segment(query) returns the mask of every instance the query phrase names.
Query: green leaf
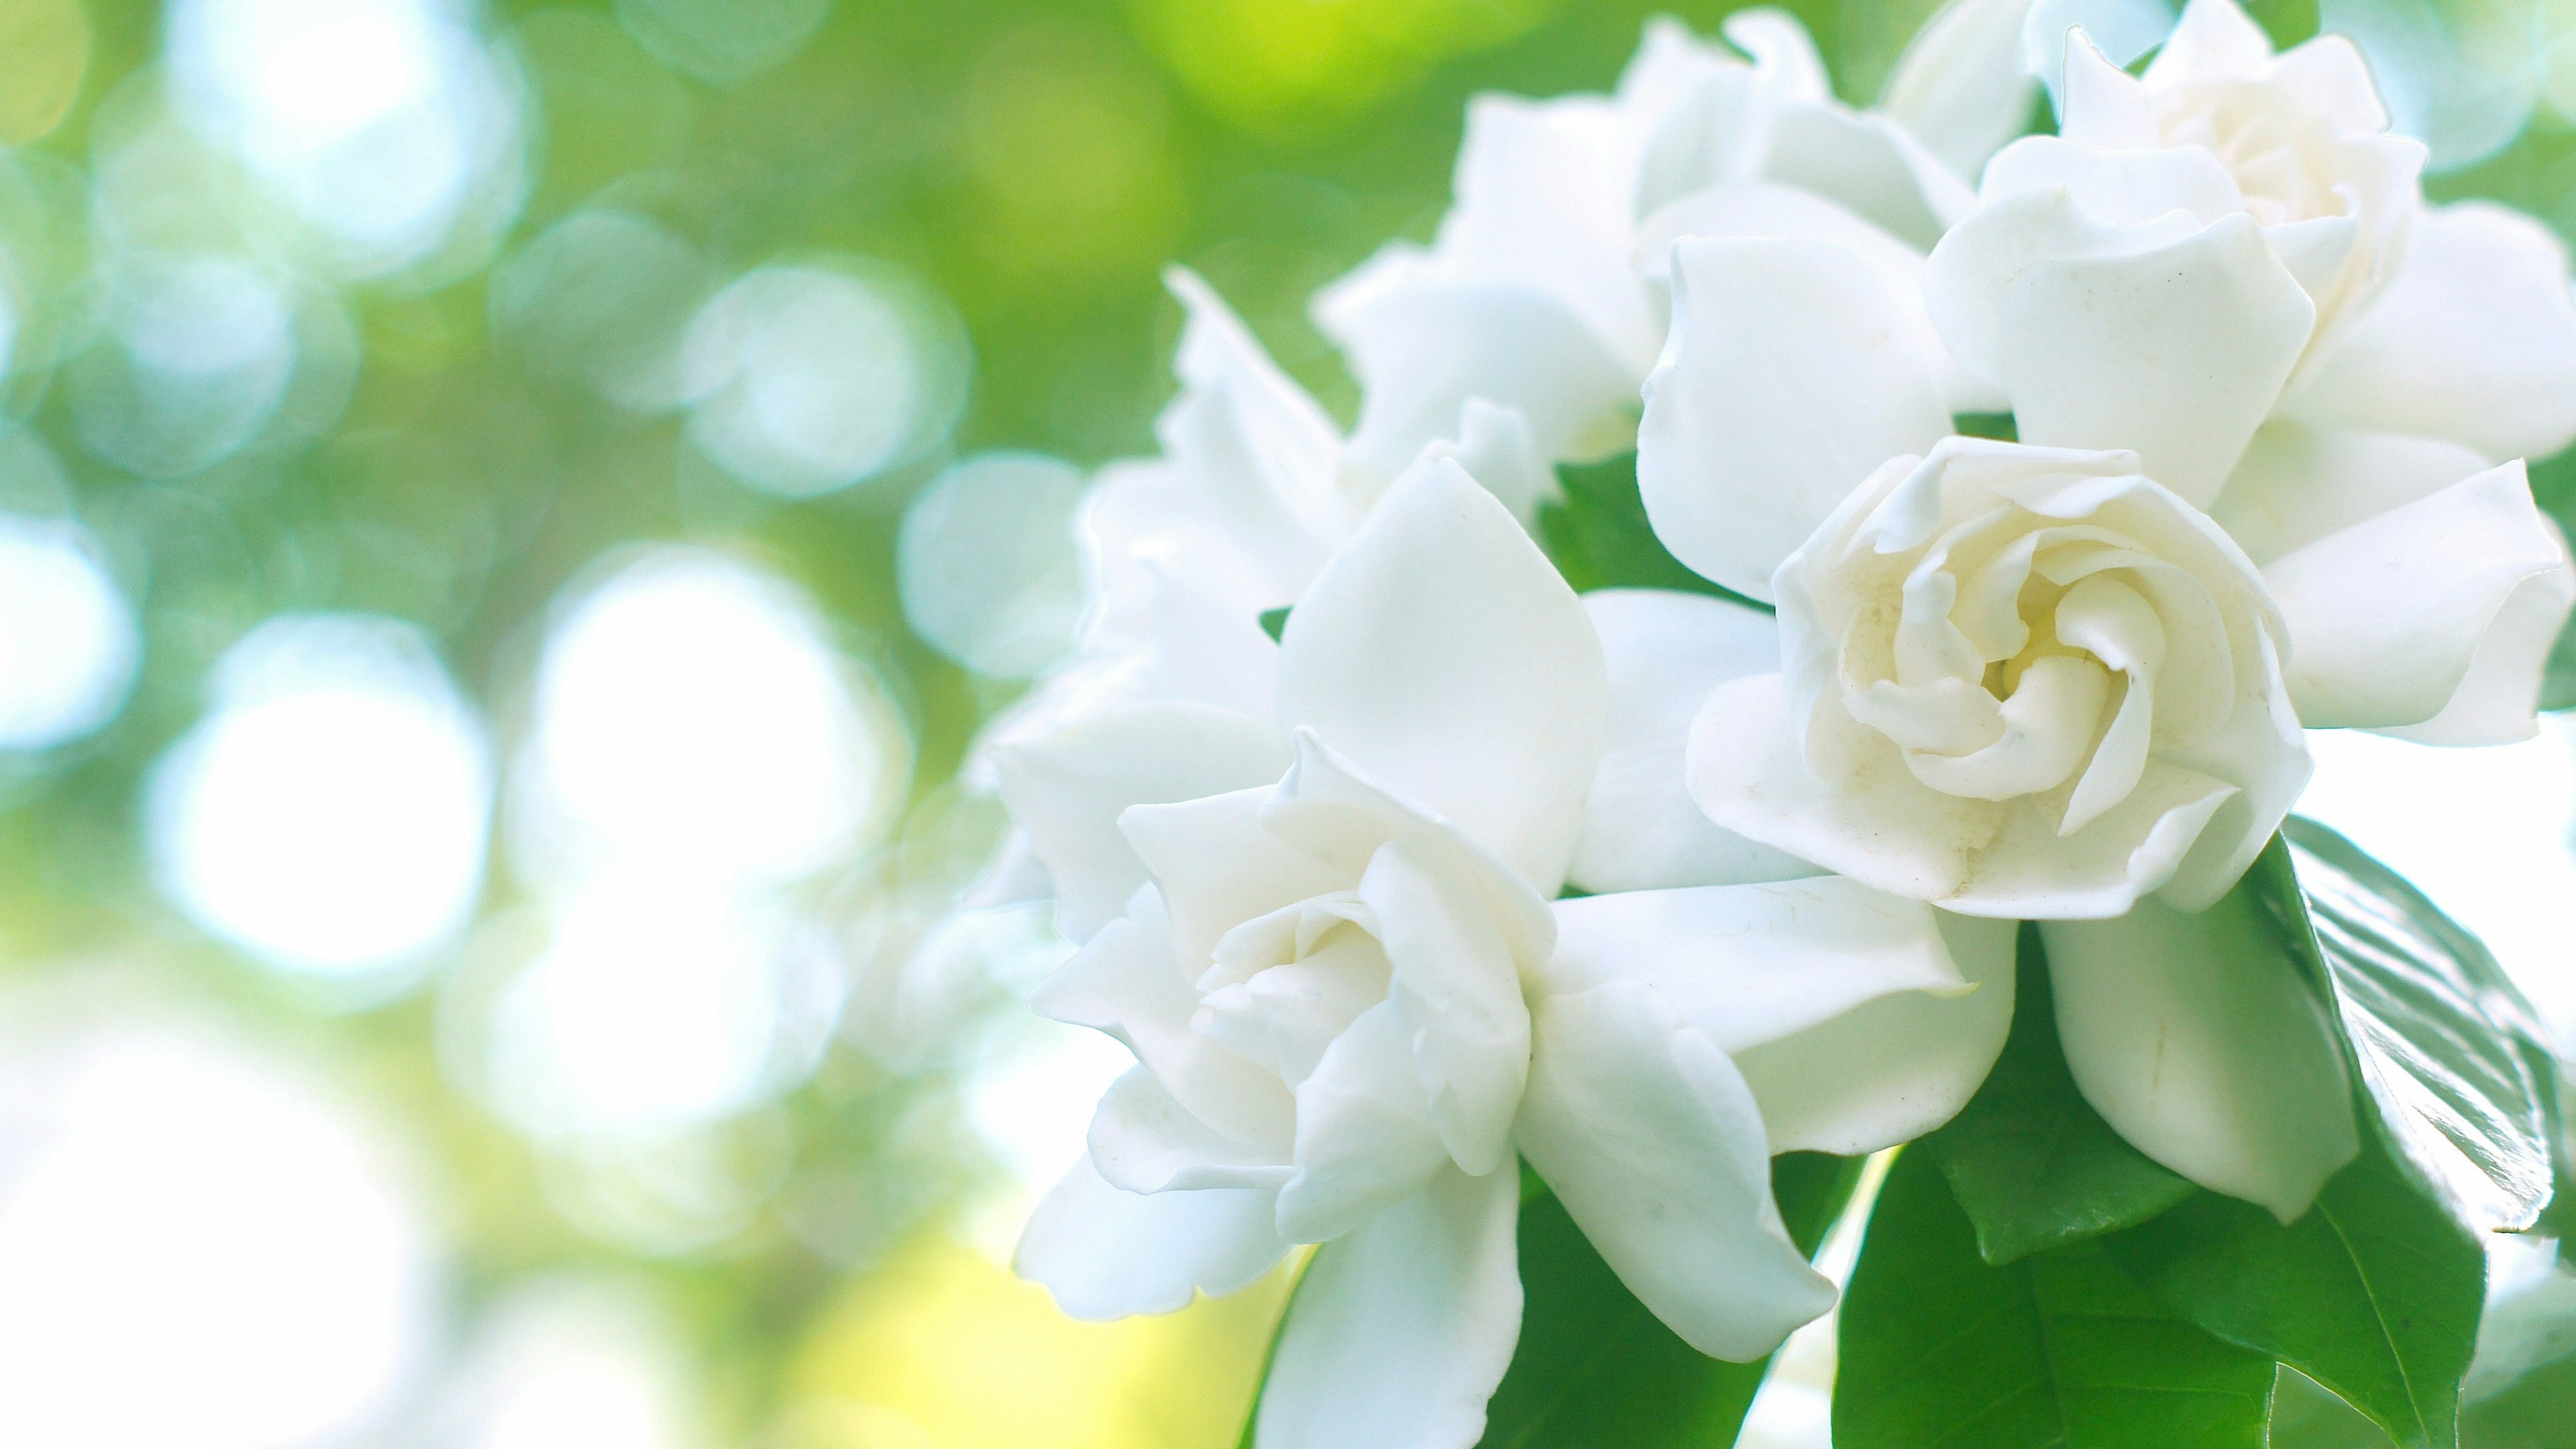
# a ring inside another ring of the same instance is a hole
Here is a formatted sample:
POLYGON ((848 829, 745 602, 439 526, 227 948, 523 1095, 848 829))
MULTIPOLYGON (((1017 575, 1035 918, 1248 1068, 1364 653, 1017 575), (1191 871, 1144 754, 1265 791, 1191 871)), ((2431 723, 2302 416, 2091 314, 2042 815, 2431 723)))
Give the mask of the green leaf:
MULTIPOLYGON (((1485 1447, 1517 1449, 1651 1449, 1730 1445, 1767 1371, 1767 1363, 1737 1364, 1704 1357, 1675 1335, 1627 1291, 1551 1193, 1525 1200, 1519 1227, 1520 1264, 1525 1296, 1523 1328, 1513 1362, 1489 1405, 1485 1447)), ((1788 1154, 1774 1161, 1774 1189, 1793 1239, 1811 1255, 1850 1196, 1862 1162, 1816 1154, 1788 1154)))
POLYGON ((1260 612, 1258 619, 1261 628, 1275 643, 1282 642, 1285 626, 1293 606, 1281 606, 1260 612))
POLYGON ((2531 1228, 2552 1196, 2552 1092, 2546 1029, 2482 944, 2442 914, 2414 887, 2325 826, 2293 817, 2249 879, 2271 908, 2291 916, 2292 939, 2323 972, 2354 1065, 2405 1168, 2465 1227, 2475 1231, 2519 1231, 2531 1228))
POLYGON ((2018 441, 2017 420, 2012 412, 1956 414, 1952 419, 1954 432, 1962 436, 2008 441, 2018 441))
POLYGON ((1980 1258, 1973 1229, 1930 1154, 1908 1150, 1898 1158, 1878 1198, 1862 1254, 1843 1302, 1832 1428, 1836 1449, 2263 1449, 2275 1367, 2266 1357, 2226 1344, 2176 1315, 2130 1276, 2098 1241, 1994 1266, 1980 1258))
POLYGON ((2328 1182, 2312 1211, 2287 1227, 2254 1205, 2206 1192, 2144 1226, 2108 1240, 2105 1245, 2174 1309, 2217 1337, 2290 1364, 2351 1403, 2409 1449, 2454 1449, 2460 1386, 2474 1350, 2484 1295, 2485 1255, 2477 1243, 2413 1186, 2375 1142, 2366 1142, 2362 1156, 2328 1182))
POLYGON ((1691 571, 1671 555, 1651 528, 1637 487, 1634 452, 1593 464, 1559 464, 1557 471, 1563 497, 1541 505, 1538 533, 1545 550, 1577 592, 1613 587, 1647 587, 1704 593, 1732 599, 1769 611, 1769 607, 1735 594, 1691 571))
POLYGON ((2195 1186, 2132 1148, 2081 1096, 2065 1062, 2057 1033, 2051 985, 2039 930, 2026 922, 2020 933, 2015 1014, 2006 1045, 1983 1086, 1959 1116, 1922 1141, 1974 1228, 1980 1255, 1997 1266, 2142 1222, 2192 1196, 2195 1186))

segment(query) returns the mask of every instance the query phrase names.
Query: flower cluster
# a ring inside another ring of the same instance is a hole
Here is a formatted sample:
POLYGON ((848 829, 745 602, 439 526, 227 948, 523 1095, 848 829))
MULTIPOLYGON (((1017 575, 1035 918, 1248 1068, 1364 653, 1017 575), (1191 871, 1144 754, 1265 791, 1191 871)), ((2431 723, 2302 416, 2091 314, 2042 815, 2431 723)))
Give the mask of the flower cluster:
MULTIPOLYGON (((1869 1154, 1941 1127, 1980 1089, 2014 1022, 2018 922, 2038 922, 2066 1067, 2090 1108, 2159 1168, 2294 1221, 2362 1147, 2336 1021, 2310 986, 2213 965, 2253 909, 2237 890, 2307 780, 2306 728, 2357 727, 2448 746, 2526 737, 2576 575, 2522 468, 2576 439, 2576 307, 2561 246, 2505 208, 2422 200, 2423 147, 2394 134, 2358 52, 2331 35, 2280 53, 2232 0, 2196 0, 2140 75, 2069 39, 2055 132, 1984 151, 1836 101, 1806 34, 1776 11, 1737 14, 1717 44, 1660 21, 1612 95, 1473 104, 1450 212, 1430 245, 1395 243, 1315 299, 1364 396, 1346 435, 1196 277, 1171 278, 1188 317, 1159 457, 1104 472, 1085 515, 1098 601, 1080 653, 988 732, 978 758, 1018 827, 1001 886, 1051 898, 1079 953, 1035 998, 1038 1011, 1115 1034, 1139 1060, 1099 1106, 1087 1159, 1036 1210, 1019 1263, 1079 1316, 1165 1311, 1251 1283, 1299 1244, 1320 1243, 1281 1335, 1255 1427, 1262 1447, 1474 1444, 1519 1337, 1523 1163, 1640 1302, 1703 1354, 1752 1362, 1835 1300, 1787 1232, 1770 1186, 1775 1153, 1869 1154), (1562 466, 1628 455, 1652 537, 1708 588, 1573 590, 1543 544, 1562 466)), ((1899 70, 1912 114, 1978 113, 1955 25, 1899 70)))

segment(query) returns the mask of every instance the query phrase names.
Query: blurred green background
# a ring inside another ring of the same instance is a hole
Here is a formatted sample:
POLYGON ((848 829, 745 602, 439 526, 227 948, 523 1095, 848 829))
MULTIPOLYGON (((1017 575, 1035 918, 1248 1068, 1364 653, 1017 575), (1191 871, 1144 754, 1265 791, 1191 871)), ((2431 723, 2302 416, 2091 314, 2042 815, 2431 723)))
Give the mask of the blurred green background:
MULTIPOLYGON (((1393 236, 1427 237, 1443 207, 1467 96, 1608 88, 1653 12, 1712 31, 1727 5, 1525 0, 646 0, 557 5, 388 0, 0 0, 0 1099, 0 1443, 28 1446, 899 1449, 1232 1443, 1280 1285, 1162 1320, 1075 1326, 1002 1267, 1019 1212, 1069 1156, 1117 1050, 1019 1013, 1015 995, 1063 954, 1039 911, 954 912, 1000 835, 998 811, 955 778, 974 728, 1066 650, 1083 600, 1071 519, 1084 469, 1149 450, 1179 319, 1160 272, 1184 263, 1233 301, 1289 370, 1347 419, 1353 388, 1303 313, 1308 294, 1393 236)), ((2491 194, 2576 229, 2576 4, 2329 0, 2324 19, 2363 36, 2402 123, 2434 144, 2441 195, 2491 194)), ((1796 3, 1850 100, 1867 103, 1931 3, 1796 3)), ((2568 746, 2553 727, 2538 774, 2497 776, 2567 875, 2568 746)), ((2317 28, 2311 0, 2255 7, 2285 43, 2317 28)), ((2533 1364, 2576 1355, 2544 1332, 2533 1364)))

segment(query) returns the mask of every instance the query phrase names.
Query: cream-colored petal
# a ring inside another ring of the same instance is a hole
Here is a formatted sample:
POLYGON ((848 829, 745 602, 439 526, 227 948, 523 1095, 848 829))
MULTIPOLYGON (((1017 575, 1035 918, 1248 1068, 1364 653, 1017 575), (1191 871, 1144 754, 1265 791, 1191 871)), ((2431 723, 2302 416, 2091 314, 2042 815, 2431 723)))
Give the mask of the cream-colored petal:
POLYGON ((2305 348, 2316 314, 2309 298, 2269 249, 2253 218, 2238 213, 2199 227, 2179 213, 2139 226, 2112 225, 2087 215, 2065 189, 2020 192, 1991 202, 1946 235, 1926 267, 1926 302, 1944 337, 1966 366, 1999 384, 2010 395, 2024 443, 2135 450, 2150 476, 2198 507, 2214 499, 2305 348))
POLYGON ((1638 478, 1649 518, 1666 547, 1692 569, 1750 598, 1771 599, 1771 573, 1840 502, 1892 456, 1923 451, 1951 428, 1946 402, 1921 355, 1908 341, 1902 313, 1858 254, 1826 243, 1780 239, 1714 239, 1677 242, 1674 266, 1675 321, 1664 359, 1645 386, 1645 416, 1638 435, 1638 478))
POLYGON ((1277 1226, 1282 1235, 1296 1241, 1322 1241, 1342 1236, 1374 1215, 1418 1193, 1436 1174, 1454 1169, 1434 1123, 1406 1028, 1392 1002, 1367 1009, 1328 1047, 1318 1068, 1298 1087, 1294 1174, 1279 1192, 1277 1226))
POLYGON ((2301 547, 2428 496, 2488 468, 2488 461, 2461 445, 2434 438, 2323 428, 2276 416, 2261 427, 2210 513, 2257 565, 2266 565, 2301 547))
POLYGON ((1246 1188, 1138 1194, 1123 1191, 1103 1181, 1086 1156, 1042 1199, 1024 1230, 1013 1261, 1018 1274, 1046 1286, 1064 1312, 1077 1319, 1101 1321, 1139 1313, 1168 1313, 1187 1306, 1199 1292, 1221 1295, 1241 1290, 1270 1269, 1289 1248, 1271 1229, 1271 1191, 1246 1188))
POLYGON ((1537 1049, 1519 1133, 1523 1152, 1628 1289, 1700 1352, 1738 1363, 1757 1360, 1834 1303, 1834 1288, 1791 1244, 1771 1195, 1768 1146, 1754 1098, 1728 1057, 1645 982, 1621 979, 1575 995, 1548 997, 1537 1006, 1537 1049))
POLYGON ((1768 614, 1731 601, 1697 594, 1645 589, 1611 589, 1586 594, 1582 599, 1602 641, 1611 697, 1609 730, 1600 768, 1585 801, 1585 821, 1570 870, 1571 881, 1592 893, 1791 879, 1816 873, 1814 866, 1715 826, 1691 799, 1686 783, 1686 753, 1692 723, 1710 690, 1727 680, 1777 669, 1780 657, 1776 625, 1768 614))
MULTIPOLYGON (((2263 574, 2291 627, 2289 685, 2303 722, 2310 727, 2417 725, 2444 711, 2470 677, 2472 663, 2499 623, 2544 640, 2555 634, 2548 616, 2565 612, 2545 599, 2566 593, 2564 546, 2555 527, 2535 508, 2520 462, 2486 471, 2307 545, 2268 565, 2263 574), (2533 580, 2547 592, 2510 612, 2506 606, 2533 580)), ((2523 677, 2517 693, 2536 701, 2546 642, 2516 650, 2523 677)), ((2532 728, 2527 703, 2521 712, 2516 739, 2532 728)))
POLYGON ((2070 1070, 2087 1100, 2138 1150, 2205 1187, 2256 1202, 2287 1222, 2304 1212, 2327 1177, 2355 1155, 2358 1141, 2345 1068, 2324 1007, 2284 955, 2242 945, 2267 938, 2249 898, 2231 896, 2204 914, 2187 914, 2150 899, 2117 920, 2043 923, 2061 1038, 2070 1070))
POLYGON ((1605 722, 1607 688, 1597 639, 1574 593, 1506 510, 1453 464, 1434 459, 1399 481, 1352 542, 1333 560, 1292 614, 1284 632, 1279 689, 1283 724, 1308 728, 1377 781, 1437 812, 1549 897, 1561 883, 1598 759, 1605 722))
POLYGON ((1519 1174, 1506 1171, 1475 1179, 1450 1168, 1419 1192, 1316 1252, 1283 1322, 1255 1417, 1253 1449, 1468 1449, 1484 1435, 1487 1402, 1504 1375, 1519 1339, 1523 1302, 1517 1254, 1519 1174))
POLYGON ((1131 805, 1193 799, 1275 781, 1290 763, 1287 738, 1269 723, 1201 705, 1174 702, 1131 706, 1085 718, 1046 736, 997 752, 994 761, 1002 798, 1055 885, 1059 924, 1067 936, 1080 942, 1116 916, 1148 873, 1118 829, 1118 816, 1131 805))
POLYGON ((1290 1178, 1292 1167, 1256 1146, 1226 1136, 1195 1116, 1164 1088, 1149 1068, 1139 1065, 1116 1080, 1100 1102, 1087 1135, 1093 1166, 1110 1186, 1132 1193, 1241 1188, 1277 1189, 1290 1178))

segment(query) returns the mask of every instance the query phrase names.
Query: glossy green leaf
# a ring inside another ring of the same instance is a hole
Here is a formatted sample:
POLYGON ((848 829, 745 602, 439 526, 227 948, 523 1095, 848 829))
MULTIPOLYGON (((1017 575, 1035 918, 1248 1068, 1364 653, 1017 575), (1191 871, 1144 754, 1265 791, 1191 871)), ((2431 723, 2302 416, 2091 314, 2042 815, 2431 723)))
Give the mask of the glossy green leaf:
POLYGON ((1589 465, 1559 464, 1557 470, 1562 496, 1542 505, 1538 519, 1541 544, 1571 586, 1579 592, 1612 587, 1645 587, 1704 593, 1734 599, 1767 610, 1768 606, 1744 599, 1691 571, 1671 555, 1651 528, 1637 487, 1634 452, 1589 465))
POLYGON ((2053 995, 2039 931, 2026 922, 2020 934, 2015 1014, 2007 1043, 1985 1083, 1957 1117, 1922 1141, 1975 1229, 1978 1249, 1988 1263, 2000 1264, 2143 1222, 2194 1194, 2195 1186, 2132 1148, 2082 1097, 2065 1063, 2056 1028, 2053 995))
POLYGON ((2485 1256, 2478 1244, 2420 1192, 2376 1143, 2366 1143, 2362 1156, 2328 1182, 2313 1209, 2286 1228, 2262 1208, 2207 1192, 2149 1223, 2106 1241, 2110 1250, 2174 1309, 2217 1337, 2290 1364, 2344 1398, 2410 1449, 2451 1449, 2456 1443, 2460 1385, 2473 1354, 2484 1295, 2485 1256))
POLYGON ((2263 1449, 2275 1367, 2266 1357, 2223 1342, 2177 1315, 2136 1280, 2096 1241, 1995 1266, 1980 1258, 1974 1230, 1930 1154, 1909 1150, 1899 1157, 1882 1190, 1842 1311, 1832 1430, 1836 1449, 2263 1449))
POLYGON ((2323 971, 2354 1065, 2403 1164, 2463 1226, 2475 1231, 2519 1231, 2532 1227, 2553 1193, 2547 1031, 2483 945, 2443 914, 2413 886, 2324 826, 2293 817, 2248 880, 2269 908, 2284 915, 2292 943, 2323 971))
MULTIPOLYGON (((1524 1202, 1518 1237, 1525 1301, 1522 1335, 1513 1363, 1489 1405, 1485 1447, 1643 1449, 1730 1445, 1767 1370, 1767 1363, 1735 1364, 1704 1357, 1676 1336, 1627 1291, 1552 1195, 1542 1194, 1524 1202)), ((1774 1161, 1774 1189, 1793 1239, 1811 1255, 1850 1196, 1861 1162, 1814 1154, 1789 1154, 1774 1161)))

